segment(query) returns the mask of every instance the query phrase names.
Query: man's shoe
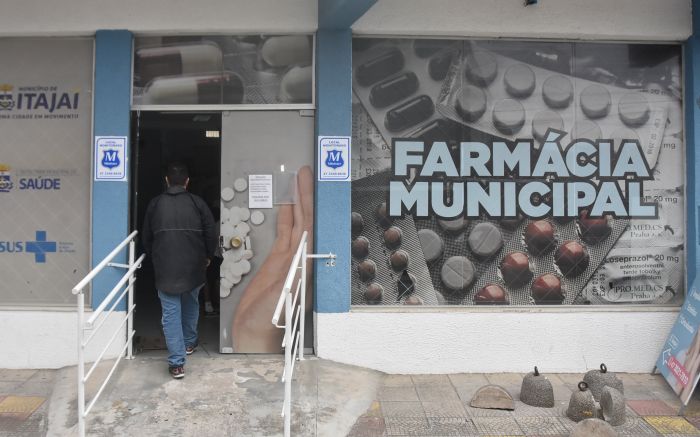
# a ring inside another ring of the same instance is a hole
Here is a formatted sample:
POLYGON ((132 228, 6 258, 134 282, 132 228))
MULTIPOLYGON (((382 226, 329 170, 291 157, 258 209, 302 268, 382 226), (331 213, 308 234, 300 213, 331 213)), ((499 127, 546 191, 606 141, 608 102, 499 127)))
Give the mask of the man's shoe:
POLYGON ((192 345, 194 346, 186 346, 186 355, 190 355, 194 353, 197 347, 197 345, 192 345))
POLYGON ((172 367, 169 367, 169 372, 172 377, 176 379, 179 379, 184 378, 185 374, 184 367, 182 366, 176 366, 172 367))

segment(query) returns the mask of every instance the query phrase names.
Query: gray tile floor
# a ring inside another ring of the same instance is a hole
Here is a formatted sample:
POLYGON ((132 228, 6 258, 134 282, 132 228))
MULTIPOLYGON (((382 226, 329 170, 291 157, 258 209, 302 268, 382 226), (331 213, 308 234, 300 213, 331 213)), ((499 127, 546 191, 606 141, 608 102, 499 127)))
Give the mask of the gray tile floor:
MULTIPOLYGON (((568 401, 582 374, 548 374, 553 385, 556 404, 554 408, 535 408, 518 401, 522 374, 392 375, 316 359, 300 362, 295 374, 292 424, 293 436, 366 437, 413 436, 445 437, 450 436, 567 436, 576 424, 564 416, 568 401), (515 411, 478 409, 470 406, 470 400, 479 387, 491 383, 501 384, 515 399, 515 411)), ((139 353, 136 360, 124 362, 88 420, 89 436, 155 435, 160 436, 281 436, 283 387, 279 380, 282 365, 280 356, 250 355, 220 355, 204 349, 189 358, 186 379, 175 381, 168 376, 162 352, 139 353)), ((0 437, 31 436, 75 436, 76 415, 75 367, 54 371, 0 370, 0 437), (43 399, 41 405, 27 416, 3 413, 3 402, 10 397, 21 400, 30 397, 43 399)), ((661 376, 622 374, 628 403, 626 423, 615 428, 621 437, 700 435, 700 398, 692 401, 682 417, 677 415, 680 403, 661 376)), ((89 386, 88 399, 95 391, 97 386, 89 386)), ((110 363, 98 371, 104 373, 110 363)))

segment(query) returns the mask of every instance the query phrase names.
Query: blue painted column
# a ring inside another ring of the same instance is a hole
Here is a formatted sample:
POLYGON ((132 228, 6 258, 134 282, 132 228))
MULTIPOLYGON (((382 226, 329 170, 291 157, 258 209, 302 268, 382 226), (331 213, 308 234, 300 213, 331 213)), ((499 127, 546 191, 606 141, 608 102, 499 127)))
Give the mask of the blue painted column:
MULTIPOLYGON (((319 0, 318 6, 319 24, 316 40, 316 95, 317 103, 316 136, 352 136, 352 32, 350 26, 374 4, 377 0, 319 0)), ((316 182, 315 235, 315 253, 333 252, 338 255, 335 268, 327 268, 320 262, 315 266, 314 311, 323 313, 349 312, 351 296, 350 248, 351 240, 351 182, 316 182)))
MULTIPOLYGON (((95 43, 94 114, 94 136, 129 136, 132 45, 132 34, 125 30, 101 30, 96 32, 95 43)), ((120 243, 129 234, 129 183, 124 181, 114 182, 93 182, 92 199, 92 265, 96 265, 120 243)), ((124 273, 123 269, 107 267, 93 282, 92 295, 92 308, 97 307, 124 273)), ((126 263, 128 254, 125 250, 115 262, 126 263)), ((122 311, 127 306, 121 305, 122 311)))
POLYGON ((696 197, 700 191, 700 164, 697 148, 700 143, 700 98, 700 41, 700 0, 693 0, 692 7, 694 33, 684 45, 685 69, 686 144, 687 186, 686 192, 687 206, 687 285, 691 287, 700 267, 700 260, 697 255, 700 247, 700 222, 700 200, 696 197))
MULTIPOLYGON (((350 247, 351 187, 350 182, 316 182, 315 247, 316 253, 334 252, 338 255, 335 268, 327 268, 321 263, 317 263, 315 270, 315 288, 314 311, 319 312, 349 312, 351 291, 350 278, 350 247)), ((317 136, 351 136, 352 122, 351 99, 351 29, 318 30, 316 41, 317 53, 316 62, 317 110, 316 132, 317 136)))

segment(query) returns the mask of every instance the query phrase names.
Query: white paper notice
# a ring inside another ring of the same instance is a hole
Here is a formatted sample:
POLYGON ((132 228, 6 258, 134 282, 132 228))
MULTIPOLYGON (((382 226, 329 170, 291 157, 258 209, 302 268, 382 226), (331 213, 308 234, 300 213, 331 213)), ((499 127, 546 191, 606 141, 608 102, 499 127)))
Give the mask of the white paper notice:
POLYGON ((248 186, 249 196, 249 208, 273 208, 273 192, 272 175, 268 174, 269 175, 249 175, 249 182, 248 186))

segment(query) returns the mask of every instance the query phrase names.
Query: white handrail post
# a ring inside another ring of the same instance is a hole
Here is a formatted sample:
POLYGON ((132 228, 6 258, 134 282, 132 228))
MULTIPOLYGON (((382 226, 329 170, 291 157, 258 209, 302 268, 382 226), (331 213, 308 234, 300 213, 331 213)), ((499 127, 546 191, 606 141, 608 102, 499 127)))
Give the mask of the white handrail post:
POLYGON ((284 422, 284 436, 289 437, 291 434, 291 386, 292 374, 291 370, 292 356, 292 334, 291 332, 293 324, 292 315, 293 314, 291 292, 288 292, 285 299, 285 381, 285 389, 284 422))
POLYGON ((78 304, 78 310, 77 314, 78 326, 78 380, 78 419, 79 437, 85 437, 85 385, 84 376, 85 372, 84 367, 84 350, 83 341, 84 333, 83 329, 85 300, 83 291, 81 289, 77 296, 78 304))
POLYGON ((304 342, 305 324, 306 301, 307 283, 306 285, 307 262, 307 241, 305 238, 303 245, 301 261, 301 283, 300 310, 299 333, 299 347, 298 345, 299 352, 298 356, 300 361, 304 359, 304 348, 305 340, 304 342))
MULTIPOLYGON (((133 342, 130 340, 133 329, 133 313, 131 310, 134 298, 134 291, 135 273, 132 273, 128 282, 128 301, 126 310, 128 315, 126 338, 128 343, 127 350, 127 359, 133 359, 133 342)), ((132 239, 129 244, 129 251, 128 260, 129 268, 133 267, 135 260, 135 241, 132 239)))

